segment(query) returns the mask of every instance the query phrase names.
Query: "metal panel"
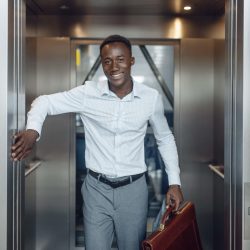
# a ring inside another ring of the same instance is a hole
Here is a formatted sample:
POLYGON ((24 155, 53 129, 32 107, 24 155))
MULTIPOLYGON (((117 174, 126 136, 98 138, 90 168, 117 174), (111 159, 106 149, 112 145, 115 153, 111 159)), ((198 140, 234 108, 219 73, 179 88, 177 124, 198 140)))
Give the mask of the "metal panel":
MULTIPOLYGON (((225 91, 225 67, 226 69, 225 60, 225 40, 215 40, 214 43, 214 107, 214 159, 213 163, 219 165, 224 165, 224 113, 225 91)), ((214 214, 214 250, 219 250, 224 249, 224 204, 224 179, 217 175, 219 174, 214 174, 213 181, 213 188, 214 196, 213 200, 214 214)))
POLYGON ((99 14, 104 14, 108 15, 113 14, 126 15, 137 14, 141 15, 145 14, 162 15, 220 15, 224 13, 224 0, 212 0, 214 1, 206 0, 201 1, 193 0, 189 0, 188 5, 193 7, 191 11, 185 11, 183 8, 187 2, 183 0, 168 1, 156 0, 134 0, 120 1, 108 0, 104 1, 94 0, 85 1, 77 0, 72 0, 69 2, 62 3, 62 1, 58 0, 51 1, 47 0, 27 0, 28 6, 38 13, 53 14, 71 15, 88 14, 98 15, 99 14))
POLYGON ((214 56, 215 54, 214 61, 214 161, 213 163, 224 165, 224 120, 225 86, 225 72, 226 68, 225 57, 225 40, 215 40, 214 43, 215 47, 214 48, 214 56))
POLYGON ((8 171, 9 163, 8 159, 9 149, 9 137, 7 132, 8 128, 8 118, 7 120, 9 110, 8 109, 8 85, 9 77, 8 70, 13 64, 9 64, 9 56, 8 51, 9 43, 9 32, 8 19, 11 14, 13 15, 13 13, 9 12, 9 5, 7 0, 0 2, 0 28, 1 32, 0 49, 1 58, 0 63, 0 80, 1 84, 0 101, 1 112, 0 113, 0 132, 1 136, 0 151, 0 207, 1 214, 0 212, 0 249, 7 249, 8 244, 9 244, 7 236, 8 230, 8 223, 11 223, 11 219, 9 215, 11 212, 8 210, 10 201, 8 199, 8 183, 9 185, 8 176, 8 171))
MULTIPOLYGON (((35 172, 25 178, 25 226, 26 224, 24 239, 25 239, 24 248, 26 250, 34 250, 36 242, 36 174, 35 172)), ((25 80, 26 84, 25 88, 26 98, 26 113, 29 109, 32 101, 36 97, 37 93, 36 86, 36 38, 26 38, 26 69, 25 67, 26 74, 26 78, 25 80)), ((35 149, 26 161, 27 165, 35 156, 35 149)))
POLYGON ((55 37, 59 36, 64 37, 93 38, 100 38, 105 37, 111 34, 119 34, 124 35, 130 38, 165 38, 169 39, 190 38, 214 38, 223 39, 225 36, 225 23, 224 16, 220 17, 165 17, 149 15, 135 15, 127 16, 121 20, 121 17, 117 15, 107 16, 99 15, 69 16, 42 15, 37 17, 37 31, 36 36, 43 37, 45 36, 50 37, 55 37))
POLYGON ((178 104, 177 111, 179 122, 177 130, 180 160, 182 185, 184 192, 185 199, 191 200, 195 203, 197 212, 197 217, 204 249, 213 249, 213 177, 211 172, 208 168, 208 163, 213 161, 213 121, 214 89, 214 72, 213 68, 214 62, 214 55, 213 57, 214 47, 213 40, 207 39, 181 39, 180 64, 180 82, 179 91, 177 99, 180 103, 178 104))
POLYGON ((226 42, 227 48, 226 100, 225 112, 226 116, 225 123, 225 248, 230 250, 241 249, 243 248, 244 223, 244 195, 244 189, 243 187, 245 175, 244 171, 249 167, 249 162, 245 161, 244 154, 249 155, 249 144, 247 141, 247 130, 250 129, 246 127, 247 123, 245 119, 247 108, 245 106, 249 99, 249 95, 246 91, 247 82, 243 75, 247 67, 247 63, 245 64, 243 55, 248 52, 244 50, 245 38, 243 27, 245 27, 244 22, 245 15, 244 6, 248 1, 241 1, 227 0, 227 38, 226 42))
POLYGON ((22 238, 22 233, 23 195, 23 180, 24 172, 21 163, 13 163, 10 159, 10 149, 12 141, 12 135, 18 130, 23 128, 24 124, 24 94, 22 68, 23 62, 23 58, 24 42, 23 44, 24 30, 25 6, 23 0, 17 0, 13 1, 1 1, 1 28, 2 38, 0 43, 1 63, 1 115, 0 130, 1 136, 0 161, 1 169, 0 167, 1 185, 1 211, 1 232, 0 245, 1 249, 21 249, 23 245, 22 238))
MULTIPOLYGON (((44 125, 41 139, 37 145, 36 156, 43 161, 42 165, 36 170, 36 250, 44 249, 49 250, 69 250, 69 208, 70 204, 69 199, 69 173, 70 133, 70 115, 65 115, 55 116, 47 118, 44 125)), ((61 38, 41 38, 37 40, 37 95, 48 94, 69 89, 70 85, 70 43, 69 39, 61 38)))
POLYGON ((25 178, 25 225, 25 230, 24 241, 25 241, 24 245, 24 249, 27 250, 32 250, 36 249, 36 171, 33 171, 32 173, 25 178))
POLYGON ((250 249, 250 156, 249 152, 250 144, 250 83, 249 85, 250 79, 250 74, 249 70, 250 64, 250 60, 249 56, 250 52, 250 35, 248 26, 250 22, 250 2, 245 0, 244 3, 243 22, 244 22, 242 34, 240 34, 244 37, 243 46, 243 63, 244 67, 243 78, 243 139, 243 177, 244 187, 248 187, 243 191, 244 199, 244 203, 243 207, 244 211, 243 220, 243 228, 244 232, 243 239, 243 243, 244 249, 250 249))

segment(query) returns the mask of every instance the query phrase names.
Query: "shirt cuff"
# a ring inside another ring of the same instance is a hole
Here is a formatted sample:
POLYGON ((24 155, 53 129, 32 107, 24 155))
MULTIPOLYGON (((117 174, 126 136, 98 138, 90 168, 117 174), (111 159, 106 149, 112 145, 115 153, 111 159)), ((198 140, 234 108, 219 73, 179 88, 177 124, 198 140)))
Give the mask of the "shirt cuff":
POLYGON ((41 128, 38 124, 34 123, 27 123, 26 128, 27 131, 29 129, 34 130, 38 132, 39 136, 36 140, 37 141, 39 141, 41 136, 41 128))
POLYGON ((169 185, 180 185, 181 187, 180 175, 177 173, 168 173, 168 179, 169 185))

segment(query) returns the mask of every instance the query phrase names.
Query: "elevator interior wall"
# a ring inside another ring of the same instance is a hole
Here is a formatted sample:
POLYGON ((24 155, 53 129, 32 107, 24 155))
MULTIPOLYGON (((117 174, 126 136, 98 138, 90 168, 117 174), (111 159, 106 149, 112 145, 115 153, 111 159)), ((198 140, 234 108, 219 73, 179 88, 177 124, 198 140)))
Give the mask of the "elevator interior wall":
MULTIPOLYGON (((142 41, 146 39, 158 41, 175 41, 180 38, 180 54, 176 58, 179 64, 179 69, 175 88, 175 132, 180 155, 181 169, 183 173, 182 180, 185 199, 192 199, 197 205, 197 212, 205 250, 213 249, 213 188, 213 175, 208 168, 208 164, 216 162, 221 156, 223 149, 218 153, 219 157, 214 155, 215 143, 214 135, 217 129, 215 125, 214 114, 215 82, 214 58, 215 38, 224 38, 224 17, 206 17, 180 18, 173 17, 167 18, 147 16, 127 16, 123 24, 116 21, 121 19, 116 16, 77 16, 37 15, 28 17, 29 34, 37 40, 37 77, 36 94, 27 98, 28 101, 39 94, 46 93, 51 93, 59 90, 56 76, 67 75, 60 81, 62 89, 67 89, 74 86, 76 80, 71 76, 76 74, 72 66, 72 55, 75 53, 69 45, 65 47, 50 47, 49 41, 65 41, 71 36, 86 39, 89 44, 97 38, 100 40, 111 33, 118 33, 142 41), (55 68, 54 75, 50 72, 55 68), (38 26, 34 26, 34 19, 38 26), (44 36, 53 38, 40 38, 44 36), (58 70, 59 64, 62 70, 58 70)), ((68 241, 73 248, 72 238, 70 238, 72 221, 68 222, 69 218, 65 211, 72 211, 72 207, 66 208, 64 203, 62 214, 55 214, 56 207, 51 202, 56 192, 62 195, 58 189, 62 188, 65 196, 60 196, 62 201, 72 204, 75 195, 71 188, 76 186, 70 179, 69 174, 72 170, 70 166, 75 163, 71 156, 75 154, 76 148, 63 146, 60 152, 53 153, 56 147, 51 148, 47 146, 50 138, 54 138, 56 142, 59 131, 55 131, 54 121, 63 123, 65 134, 61 129, 62 141, 68 143, 75 135, 72 129, 75 125, 74 120, 67 117, 62 121, 58 116, 48 121, 45 125, 42 141, 37 146, 35 157, 42 161, 48 157, 46 164, 51 167, 42 167, 43 163, 37 172, 41 177, 35 178, 41 179, 34 186, 38 187, 40 182, 40 191, 36 191, 37 199, 42 198, 37 209, 36 235, 41 238, 36 240, 40 248, 44 245, 53 248, 57 238, 52 239, 53 234, 49 227, 52 213, 54 217, 53 221, 58 220, 64 213, 66 217, 60 222, 66 224, 54 223, 54 231, 56 226, 61 225, 60 229, 64 238, 64 247, 68 245, 68 241), (68 188, 57 184, 63 179, 68 188), (65 231, 68 226, 70 227, 67 237, 65 231), (61 173, 59 167, 62 163, 63 169, 61 173), (53 185, 51 179, 56 178, 53 185), (51 184, 47 184, 44 180, 48 180, 51 184), (56 172, 63 175, 58 177, 56 172), (64 159, 63 163, 57 160, 64 159), (50 205, 46 207, 45 203, 50 205)), ((86 63, 86 69, 91 64, 86 63)), ((221 119, 219 119, 220 124, 219 129, 221 128, 221 119)), ((223 51, 223 45, 219 48, 223 51)))
MULTIPOLYGON (((69 195, 69 165, 70 143, 70 114, 60 115, 61 116, 48 117, 44 124, 41 137, 32 155, 25 161, 31 170, 26 176, 26 202, 25 219, 29 222, 27 226, 25 248, 27 250, 51 249, 69 250, 69 213, 70 206, 69 195)), ((27 38, 27 74, 26 97, 27 103, 26 110, 29 110, 31 102, 39 95, 50 94, 57 92, 66 90, 70 88, 70 40, 66 38, 27 38)))

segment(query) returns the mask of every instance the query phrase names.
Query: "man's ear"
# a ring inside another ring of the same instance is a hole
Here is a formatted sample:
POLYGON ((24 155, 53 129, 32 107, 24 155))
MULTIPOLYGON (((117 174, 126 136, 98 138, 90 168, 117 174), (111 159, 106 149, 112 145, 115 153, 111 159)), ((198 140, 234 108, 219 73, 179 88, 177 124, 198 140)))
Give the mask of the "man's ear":
POLYGON ((134 65, 135 63, 135 58, 133 57, 131 57, 131 65, 134 65))

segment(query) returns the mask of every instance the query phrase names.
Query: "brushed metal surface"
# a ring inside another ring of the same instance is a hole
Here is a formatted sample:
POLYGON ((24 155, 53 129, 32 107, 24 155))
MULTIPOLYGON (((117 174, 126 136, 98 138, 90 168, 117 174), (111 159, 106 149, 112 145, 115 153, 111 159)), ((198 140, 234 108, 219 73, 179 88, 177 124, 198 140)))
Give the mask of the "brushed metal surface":
POLYGON ((36 175, 37 175, 36 171, 32 171, 25 179, 25 218, 24 216, 25 222, 24 249, 27 250, 32 250, 36 249, 36 175))
POLYGON ((244 16, 243 20, 244 24, 244 28, 241 35, 244 37, 243 46, 243 63, 244 67, 243 78, 243 133, 243 169, 244 167, 243 174, 243 180, 245 189, 244 192, 244 208, 245 210, 243 219, 244 229, 244 238, 243 243, 244 249, 250 249, 250 216, 249 212, 250 202, 250 168, 249 170, 250 162, 250 156, 249 152, 250 144, 250 107, 249 103, 250 97, 250 88, 249 84, 250 78, 250 71, 249 73, 250 61, 249 57, 250 49, 250 38, 249 29, 246 28, 250 22, 250 5, 249 1, 244 0, 244 16))
POLYGON ((217 164, 224 165, 224 114, 225 108, 224 110, 225 96, 225 77, 226 77, 225 73, 226 69, 225 54, 225 40, 219 39, 214 40, 214 161, 213 163, 217 164))
POLYGON ((245 247, 247 243, 249 247, 250 239, 250 183, 248 182, 246 183, 244 183, 244 239, 245 247))
POLYGON ((213 80, 214 72, 213 65, 214 55, 213 50, 214 48, 212 39, 183 39, 181 42, 181 65, 180 80, 181 84, 180 89, 180 123, 181 129, 180 137, 182 141, 182 145, 180 146, 181 162, 194 162, 207 163, 213 161, 213 113, 214 91, 214 78, 213 80))
MULTIPOLYGON (((36 170, 36 250, 44 249, 49 250, 69 250, 69 208, 70 204, 69 199, 69 176, 70 126, 69 115, 61 115, 47 118, 43 127, 42 135, 41 139, 37 145, 36 152, 36 157, 42 159, 43 163, 41 167, 36 170)), ((48 94, 69 89, 70 85, 70 41, 66 38, 38 38, 37 43, 37 95, 48 94)))
POLYGON ((13 110, 9 110, 8 103, 9 95, 9 90, 12 86, 13 83, 9 77, 9 73, 13 68, 13 64, 9 57, 8 48, 12 45, 9 42, 9 33, 11 33, 11 28, 7 25, 8 21, 13 12, 9 11, 10 5, 9 1, 5 0, 0 2, 0 28, 1 32, 0 49, 1 58, 0 63, 0 80, 1 84, 0 101, 1 110, 0 115, 0 132, 1 136, 0 151, 0 198, 1 201, 0 206, 0 221, 1 219, 0 228, 1 233, 0 236, 0 249, 7 249, 10 240, 12 240, 11 237, 7 238, 7 233, 11 233, 11 228, 8 232, 8 223, 12 223, 10 215, 11 213, 9 210, 11 203, 10 199, 12 198, 8 196, 9 186, 8 169, 11 165, 8 158, 9 150, 8 146, 10 145, 9 141, 8 126, 8 115, 10 112, 13 116, 13 110))
POLYGON ((191 38, 213 38, 224 39, 225 35, 225 23, 224 16, 214 17, 208 16, 186 17, 165 17, 154 15, 131 15, 127 16, 121 20, 120 15, 92 15, 70 16, 48 15, 39 15, 37 18, 36 36, 41 37, 47 36, 48 37, 56 37, 58 36, 63 37, 94 38, 103 38, 111 34, 120 34, 132 38, 163 38, 168 39, 191 38))
POLYGON ((225 211, 224 210, 224 180, 220 176, 215 173, 213 175, 213 209, 214 207, 213 216, 213 225, 214 230, 213 234, 214 238, 214 246, 213 250, 221 250, 226 249, 225 247, 224 234, 225 230, 224 215, 225 211))
POLYGON ((24 110, 24 85, 22 74, 24 42, 23 44, 25 7, 23 0, 18 0, 14 1, 1 1, 1 28, 2 38, 0 43, 1 63, 1 67, 0 71, 1 77, 1 103, 0 131, 1 135, 0 158, 0 163, 1 167, 0 171, 1 185, 0 193, 1 205, 1 226, 0 249, 22 249, 23 241, 22 243, 23 209, 23 189, 24 183, 23 179, 24 173, 21 163, 13 163, 10 158, 10 148, 13 141, 13 136, 16 131, 23 128, 24 124, 23 112, 24 110))
POLYGON ((183 39, 180 43, 180 83, 178 97, 179 102, 178 107, 178 115, 179 123, 177 128, 179 157, 180 161, 182 186, 183 188, 185 199, 193 201, 197 208, 197 218, 200 230, 201 237, 204 249, 213 249, 213 177, 212 173, 208 168, 208 163, 213 160, 213 138, 214 128, 213 121, 214 113, 213 109, 214 105, 214 44, 212 39, 183 39))
POLYGON ((183 0, 170 0, 166 1, 158 0, 143 0, 145 1, 135 0, 120 1, 110 0, 103 1, 95 0, 86 1, 76 0, 72 0, 69 2, 63 2, 59 0, 50 1, 48 0, 27 0, 27 5, 36 13, 42 13, 48 15, 55 14, 68 15, 91 14, 95 15, 102 14, 118 14, 122 16, 127 15, 136 14, 143 15, 147 14, 162 15, 220 15, 224 13, 225 0, 215 0, 211 1, 207 0, 200 1, 194 0, 189 0, 188 5, 193 6, 192 10, 188 12, 183 9, 187 2, 183 0))

